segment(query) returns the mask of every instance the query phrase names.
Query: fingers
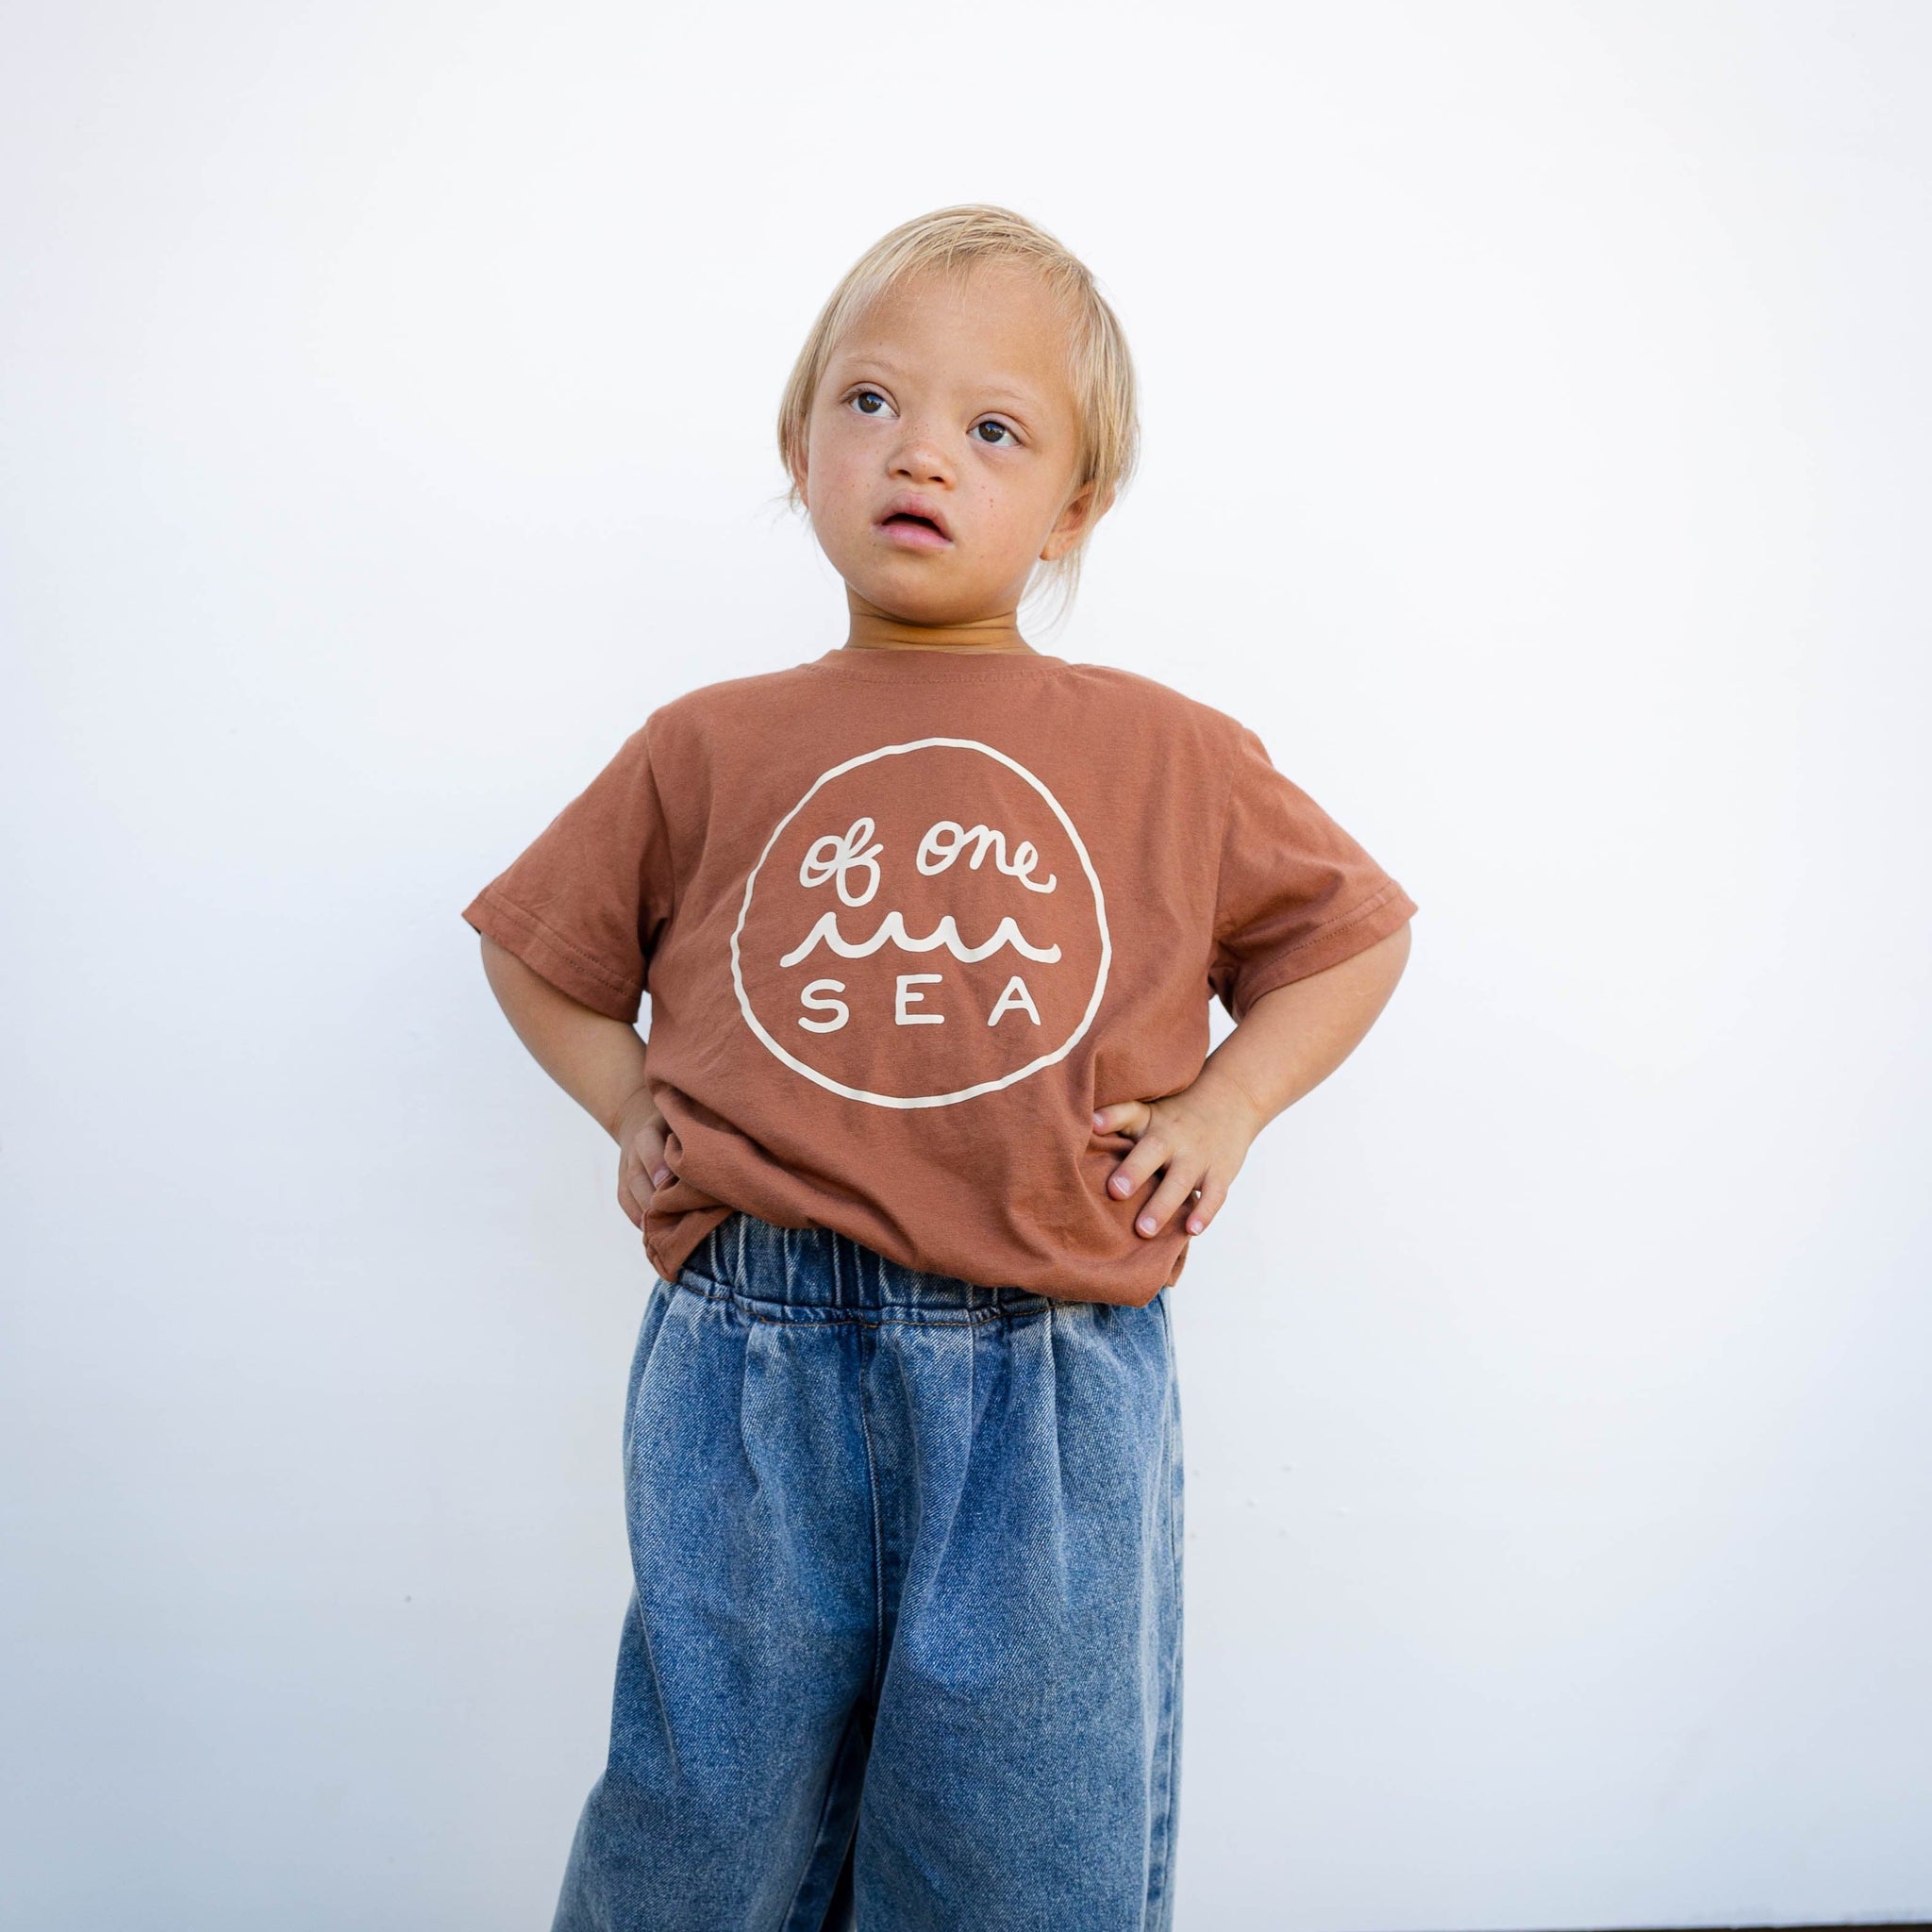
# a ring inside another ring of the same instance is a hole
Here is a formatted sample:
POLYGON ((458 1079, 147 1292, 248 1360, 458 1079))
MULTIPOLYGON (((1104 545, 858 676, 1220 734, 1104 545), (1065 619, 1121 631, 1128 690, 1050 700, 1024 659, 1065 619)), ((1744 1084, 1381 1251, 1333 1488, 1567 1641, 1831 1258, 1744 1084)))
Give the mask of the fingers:
MULTIPOLYGON (((1137 1131, 1136 1144, 1122 1160, 1108 1180, 1108 1190, 1116 1198, 1126 1199, 1137 1193, 1169 1159, 1174 1151, 1164 1130, 1143 1124, 1137 1131)), ((1151 1120, 1151 1109, 1146 1109, 1151 1120)))
POLYGON ((1096 1133, 1121 1132, 1137 1139, 1143 1133, 1152 1118, 1152 1106, 1140 1100, 1130 1100, 1096 1109, 1091 1118, 1096 1133))
POLYGON ((1226 1185, 1210 1174, 1204 1177, 1199 1186, 1199 1198, 1189 1212, 1186 1224, 1189 1235, 1197 1235, 1205 1231, 1227 1198, 1229 1190, 1226 1185))
POLYGON ((662 1186, 672 1175, 664 1156, 668 1136, 661 1115, 653 1114, 650 1121, 634 1134, 625 1151, 625 1160, 634 1160, 640 1172, 649 1174, 653 1186, 662 1186))
POLYGON ((1165 1165, 1165 1175, 1150 1200, 1135 1216, 1136 1232, 1147 1237, 1158 1234, 1191 1196, 1201 1177, 1200 1164, 1171 1158, 1171 1151, 1158 1132, 1145 1133, 1109 1178, 1108 1189, 1119 1199, 1132 1198, 1165 1165))
POLYGON ((619 1206, 634 1225, 642 1229, 642 1210, 636 1201, 633 1171, 626 1164, 621 1165, 617 1192, 619 1206))
POLYGON ((1196 1167, 1176 1161, 1170 1165, 1161 1183, 1147 1205, 1136 1217, 1136 1231, 1144 1236, 1157 1235, 1168 1226, 1173 1219, 1191 1200, 1202 1176, 1196 1167))
POLYGON ((1182 1124, 1147 1102, 1130 1101, 1095 1110, 1095 1128, 1121 1132, 1134 1138, 1135 1144, 1108 1179, 1108 1191, 1117 1200, 1127 1201, 1158 1179, 1153 1194, 1135 1215, 1136 1233, 1153 1238, 1171 1226, 1175 1217, 1185 1212, 1185 1230, 1190 1236, 1205 1231, 1227 1197, 1226 1180, 1209 1171, 1208 1150, 1196 1145, 1196 1134, 1181 1131, 1182 1124))
POLYGON ((641 1130, 621 1152, 617 1192, 621 1207, 633 1224, 641 1228, 652 1193, 672 1178, 672 1172, 664 1158, 665 1135, 660 1131, 641 1130))

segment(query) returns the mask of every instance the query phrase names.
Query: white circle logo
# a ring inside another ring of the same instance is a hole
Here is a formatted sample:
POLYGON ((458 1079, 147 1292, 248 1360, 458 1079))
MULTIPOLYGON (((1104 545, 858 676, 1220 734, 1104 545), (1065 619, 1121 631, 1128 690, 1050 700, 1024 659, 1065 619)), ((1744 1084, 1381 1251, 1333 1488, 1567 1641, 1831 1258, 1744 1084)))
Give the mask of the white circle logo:
POLYGON ((1066 1058, 1090 1027, 1104 992, 1111 954, 1102 887, 1076 826, 1044 783, 1007 754, 973 739, 928 738, 862 753, 824 772, 776 825, 748 877, 730 945, 738 1006, 753 1033, 785 1065, 830 1091, 877 1107, 907 1108, 951 1105, 1008 1087, 1066 1058))

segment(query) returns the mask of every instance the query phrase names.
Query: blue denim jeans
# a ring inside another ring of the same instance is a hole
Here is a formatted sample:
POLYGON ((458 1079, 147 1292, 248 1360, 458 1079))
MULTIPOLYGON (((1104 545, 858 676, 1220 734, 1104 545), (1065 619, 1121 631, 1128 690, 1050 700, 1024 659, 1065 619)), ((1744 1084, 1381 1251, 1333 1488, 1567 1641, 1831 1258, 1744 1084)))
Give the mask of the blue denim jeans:
POLYGON ((788 1230, 736 1211, 696 1249, 675 1286, 654 1279, 630 1374, 624 1458, 635 1589, 622 1634, 608 1765, 587 1801, 570 1855, 554 1932, 1166 1932, 1171 1923, 1181 1711, 1182 1468, 1178 1393, 1166 1289, 1142 1307, 1063 1300, 908 1270, 828 1229, 788 1230))

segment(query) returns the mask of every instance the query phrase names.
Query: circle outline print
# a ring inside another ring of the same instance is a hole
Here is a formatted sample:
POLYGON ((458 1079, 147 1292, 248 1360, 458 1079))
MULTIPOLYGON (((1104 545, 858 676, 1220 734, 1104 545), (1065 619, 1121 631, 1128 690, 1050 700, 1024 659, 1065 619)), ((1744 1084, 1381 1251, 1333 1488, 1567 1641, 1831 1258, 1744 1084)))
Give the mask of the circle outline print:
POLYGON ((853 757, 821 774, 774 829, 748 877, 730 944, 732 978, 741 1014, 757 1037, 778 1059, 818 1085, 841 1096, 876 1106, 901 1109, 951 1105, 1008 1087, 1064 1058, 1090 1028, 1105 991, 1110 968, 1111 944, 1101 884, 1076 826, 1049 789, 1032 773, 1008 755, 979 741, 949 737, 933 737, 885 746, 853 757), (753 1008, 742 979, 740 943, 760 871, 785 830, 824 785, 843 774, 879 759, 933 747, 959 748, 983 754, 1015 773, 1044 800, 1070 839, 1091 890, 1100 941, 1100 958, 1092 993, 1078 1024, 1062 1045, 1003 1076, 943 1094, 920 1096, 885 1095, 848 1086, 813 1068, 787 1050, 762 1024, 753 1008))

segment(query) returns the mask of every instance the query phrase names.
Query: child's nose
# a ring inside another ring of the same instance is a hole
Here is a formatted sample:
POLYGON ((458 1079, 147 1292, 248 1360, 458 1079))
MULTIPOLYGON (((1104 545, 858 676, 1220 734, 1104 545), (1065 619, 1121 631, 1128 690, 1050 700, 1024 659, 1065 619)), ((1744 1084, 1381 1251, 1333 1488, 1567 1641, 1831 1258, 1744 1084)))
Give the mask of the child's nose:
POLYGON ((949 482, 952 477, 952 467, 942 448, 933 438, 919 436, 908 440, 895 450, 892 467, 893 474, 917 482, 949 482))

